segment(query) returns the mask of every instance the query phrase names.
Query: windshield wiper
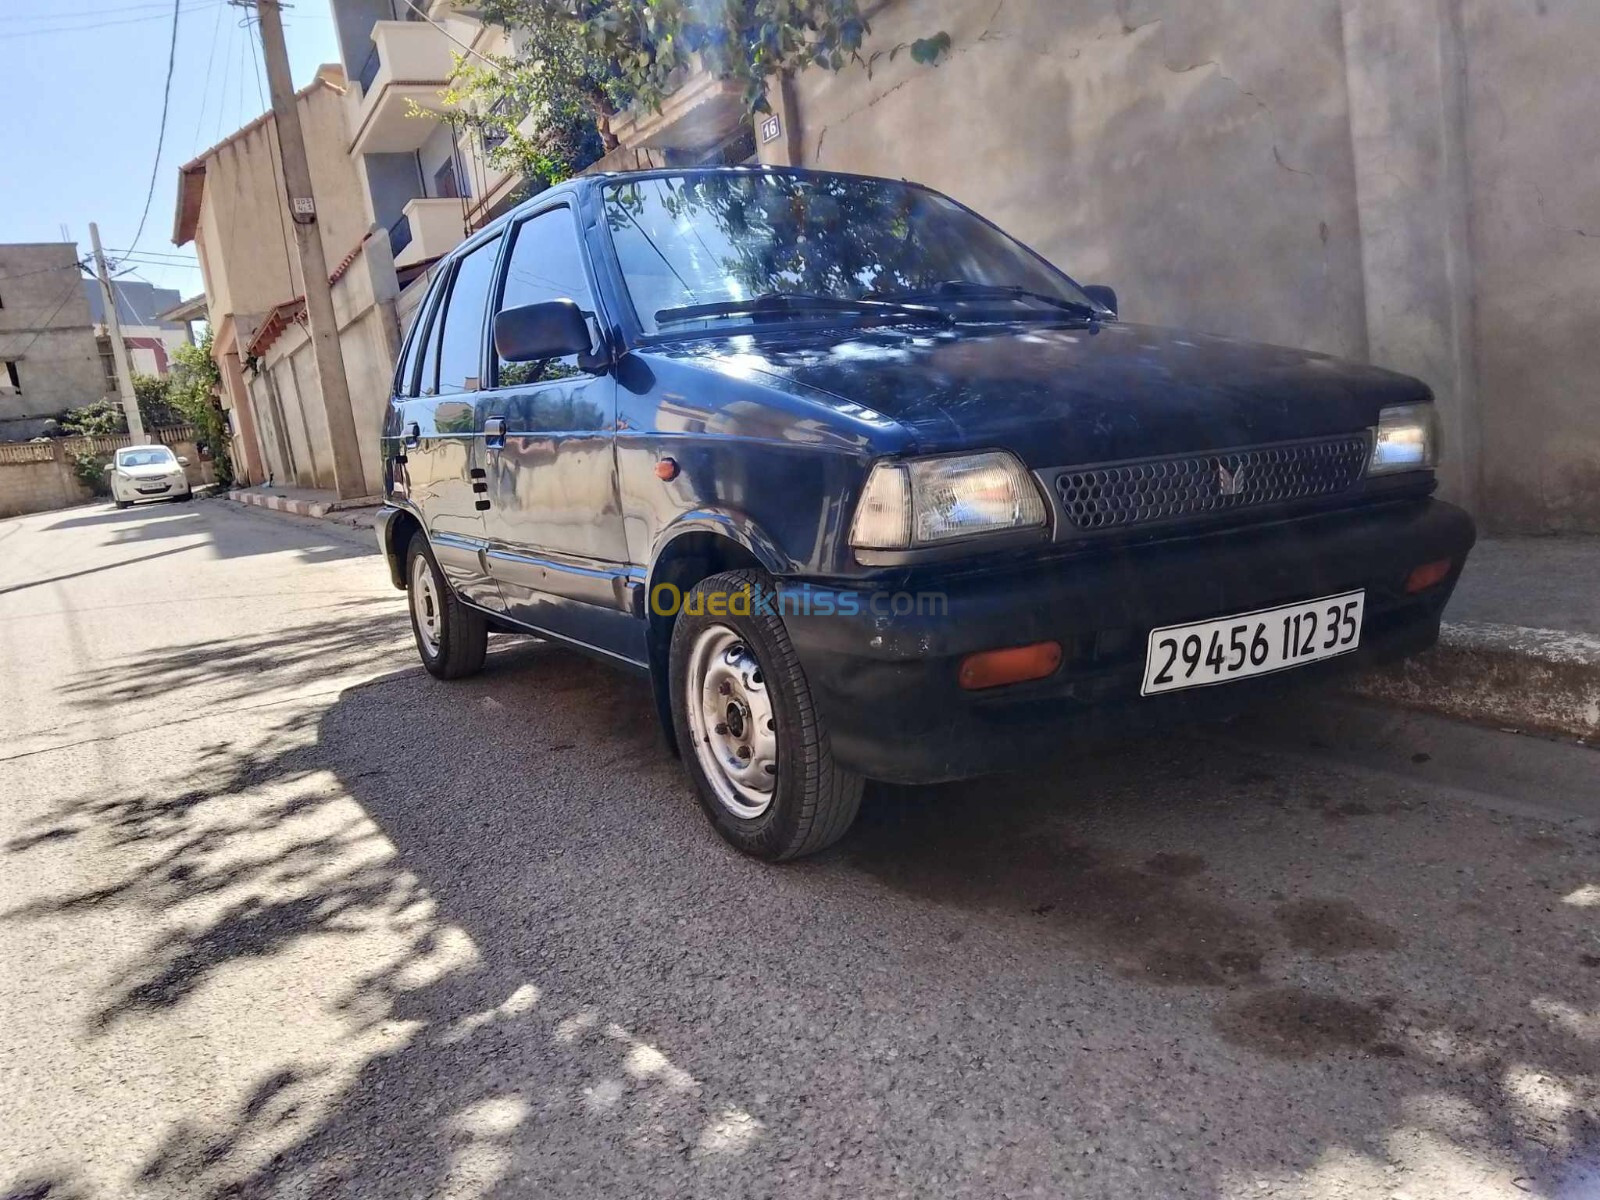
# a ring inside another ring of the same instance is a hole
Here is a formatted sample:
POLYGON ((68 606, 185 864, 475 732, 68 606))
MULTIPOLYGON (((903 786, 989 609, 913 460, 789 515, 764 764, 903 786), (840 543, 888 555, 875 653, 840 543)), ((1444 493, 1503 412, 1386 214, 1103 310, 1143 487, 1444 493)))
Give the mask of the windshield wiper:
POLYGON ((659 325, 715 318, 776 313, 852 313, 870 315, 908 316, 939 321, 946 320, 946 314, 938 308, 896 299, 869 298, 853 299, 810 293, 767 292, 752 298, 705 303, 659 310, 654 317, 659 325))
POLYGON ((887 292, 876 291, 868 294, 871 299, 904 303, 923 303, 941 299, 970 300, 1003 299, 1030 300, 1088 318, 1100 317, 1100 311, 1090 304, 1019 286, 983 284, 966 280, 948 280, 927 289, 887 292))

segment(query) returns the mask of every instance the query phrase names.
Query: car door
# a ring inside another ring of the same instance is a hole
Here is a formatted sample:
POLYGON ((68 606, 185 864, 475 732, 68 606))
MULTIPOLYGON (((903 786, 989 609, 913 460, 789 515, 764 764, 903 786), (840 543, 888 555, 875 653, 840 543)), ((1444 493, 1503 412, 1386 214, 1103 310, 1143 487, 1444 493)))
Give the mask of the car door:
POLYGON ((501 239, 497 235, 473 246, 460 255, 441 284, 423 330, 413 396, 402 403, 401 434, 404 443, 406 492, 422 516, 437 561, 454 589, 469 602, 496 612, 504 610, 498 587, 488 573, 483 556, 486 542, 481 493, 476 490, 482 471, 475 404, 482 380, 488 304, 501 239))
MULTIPOLYGON (((577 356, 538 363, 508 363, 491 351, 492 387, 478 398, 489 506, 485 514, 488 564, 511 615, 527 624, 636 661, 643 661, 643 624, 632 611, 643 578, 630 567, 618 499, 615 456, 616 380, 612 373, 585 370, 577 356)), ((564 203, 522 219, 509 230, 502 284, 494 311, 558 299, 573 300, 588 315, 598 311, 575 212, 564 203)), ((601 320, 590 322, 598 335, 601 320)))

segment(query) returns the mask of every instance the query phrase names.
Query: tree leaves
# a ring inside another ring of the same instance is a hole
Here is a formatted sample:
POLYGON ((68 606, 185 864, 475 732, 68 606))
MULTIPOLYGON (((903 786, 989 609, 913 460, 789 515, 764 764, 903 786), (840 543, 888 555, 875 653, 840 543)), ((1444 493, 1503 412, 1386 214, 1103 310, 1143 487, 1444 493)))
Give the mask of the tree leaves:
MULTIPOLYGON (((493 113, 498 134, 490 161, 550 184, 594 161, 583 131, 594 130, 601 154, 616 147, 611 121, 628 107, 658 111, 695 58, 715 78, 739 84, 747 113, 770 113, 768 93, 772 79, 814 66, 837 72, 853 63, 867 65, 860 52, 872 32, 859 0, 475 0, 474 9, 485 22, 513 31, 516 54, 461 64, 456 84, 446 95, 446 106, 481 122, 493 113)), ((916 63, 932 66, 951 51, 951 35, 941 32, 905 46, 916 63)))

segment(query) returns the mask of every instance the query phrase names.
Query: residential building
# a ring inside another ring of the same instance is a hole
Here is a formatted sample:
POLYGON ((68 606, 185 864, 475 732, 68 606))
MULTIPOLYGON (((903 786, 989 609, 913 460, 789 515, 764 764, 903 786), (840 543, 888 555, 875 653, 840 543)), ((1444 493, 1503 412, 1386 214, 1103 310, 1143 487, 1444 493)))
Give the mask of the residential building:
MULTIPOLYGON (((176 246, 194 242, 205 283, 214 352, 223 380, 223 404, 232 424, 236 467, 245 482, 276 481, 310 487, 333 487, 332 455, 316 375, 308 347, 298 344, 292 332, 303 318, 303 290, 294 236, 286 210, 275 119, 269 111, 181 167, 173 239, 176 246)), ((374 431, 380 421, 397 340, 393 310, 393 272, 385 237, 374 238, 366 190, 347 149, 345 73, 336 65, 322 67, 314 81, 296 94, 312 179, 317 226, 333 277, 357 429, 374 431), (376 265, 368 261, 369 250, 380 255, 376 265), (357 280, 361 295, 347 294, 357 280), (370 287, 372 269, 381 281, 370 287)), ((378 468, 376 438, 362 439, 365 471, 375 480, 378 468)))
POLYGON ((81 254, 73 243, 0 244, 0 440, 24 440, 48 431, 54 418, 66 411, 100 400, 107 392, 100 364, 90 309, 85 295, 81 254))
POLYGON ((511 52, 513 40, 501 29, 486 26, 441 0, 332 0, 332 9, 345 69, 352 82, 347 94, 348 150, 365 183, 371 220, 388 232, 391 249, 403 281, 454 246, 469 232, 513 205, 522 196, 520 176, 491 167, 478 130, 417 113, 443 113, 441 92, 451 83, 456 56, 486 56, 511 52))
MULTIPOLYGON (((174 289, 160 288, 143 281, 113 279, 111 283, 123 340, 128 352, 131 370, 135 373, 164 377, 169 373, 173 351, 191 340, 187 325, 162 318, 162 314, 180 303, 182 294, 174 289)), ((103 294, 98 280, 83 280, 107 392, 116 393, 118 389, 114 356, 105 316, 103 294)))
MULTIPOLYGON (((519 51, 521 34, 481 23, 467 5, 445 0, 330 0, 349 87, 350 155, 359 162, 374 222, 386 229, 402 285, 410 284, 418 269, 444 255, 470 233, 526 198, 529 186, 518 174, 493 167, 483 130, 466 116, 447 123, 441 93, 451 85, 458 58, 480 62, 519 51)), ((755 131, 744 113, 740 87, 697 77, 671 97, 661 114, 619 124, 626 146, 606 167, 680 163, 756 161, 755 131)))

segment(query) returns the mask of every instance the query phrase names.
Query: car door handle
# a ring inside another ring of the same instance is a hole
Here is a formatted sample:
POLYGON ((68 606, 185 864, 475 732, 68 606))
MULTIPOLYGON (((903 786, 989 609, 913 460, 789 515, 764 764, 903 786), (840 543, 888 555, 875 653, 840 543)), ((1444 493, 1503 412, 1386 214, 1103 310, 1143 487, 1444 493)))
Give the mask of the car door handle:
POLYGON ((486 447, 491 448, 499 448, 504 446, 506 434, 506 420, 502 417, 490 417, 485 420, 483 429, 486 447))
POLYGON ((404 432, 404 443, 407 448, 416 448, 420 441, 420 426, 418 422, 413 421, 406 426, 404 432))

